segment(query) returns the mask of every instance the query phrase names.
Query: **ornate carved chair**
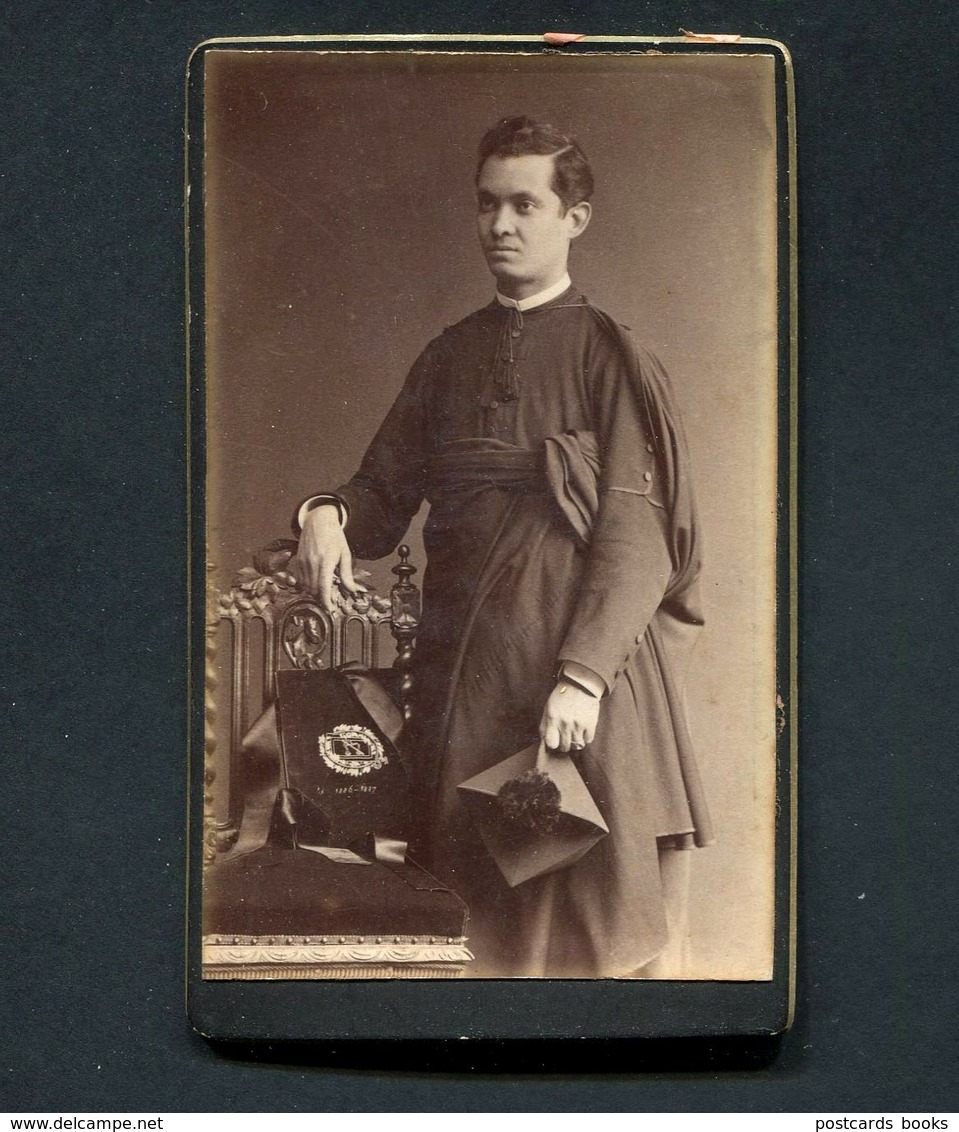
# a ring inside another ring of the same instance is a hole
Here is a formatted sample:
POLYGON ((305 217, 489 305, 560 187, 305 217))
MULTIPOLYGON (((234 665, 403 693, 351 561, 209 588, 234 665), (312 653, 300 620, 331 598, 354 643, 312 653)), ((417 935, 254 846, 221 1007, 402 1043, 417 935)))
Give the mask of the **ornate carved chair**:
POLYGON ((465 945, 466 907, 459 898, 411 861, 399 857, 337 863, 336 851, 312 850, 276 841, 276 818, 287 782, 286 760, 277 760, 276 776, 259 789, 278 801, 268 836, 263 820, 253 833, 249 744, 244 742, 254 724, 275 712, 277 670, 338 670, 349 656, 377 674, 404 717, 409 718, 410 665, 420 612, 420 598, 407 546, 400 547, 390 597, 341 595, 338 610, 329 615, 313 597, 302 592, 288 566, 297 544, 283 539, 257 553, 253 566, 241 569, 228 593, 213 594, 209 606, 206 669, 206 757, 204 826, 203 976, 217 979, 458 977, 471 957, 465 945), (380 663, 395 641, 395 658, 390 668, 380 663))

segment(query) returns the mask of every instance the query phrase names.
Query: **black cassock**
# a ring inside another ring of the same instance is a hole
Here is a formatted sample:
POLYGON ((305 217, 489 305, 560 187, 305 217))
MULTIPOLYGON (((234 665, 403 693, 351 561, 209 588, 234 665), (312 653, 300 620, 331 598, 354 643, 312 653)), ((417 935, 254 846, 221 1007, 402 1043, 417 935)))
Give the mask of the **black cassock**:
POLYGON ((347 537, 357 558, 374 559, 393 552, 425 497, 432 504, 425 528, 424 614, 416 650, 414 715, 406 745, 415 770, 420 823, 412 842, 419 857, 468 901, 480 971, 500 975, 626 976, 660 953, 667 939, 657 848, 705 845, 712 837, 683 710, 682 687, 689 648, 702 619, 696 595, 700 558, 685 440, 662 367, 621 328, 572 290, 523 314, 494 302, 442 333, 421 354, 353 479, 335 492, 348 506, 347 537), (563 661, 579 662, 600 676, 607 687, 593 744, 574 758, 611 831, 575 865, 511 889, 506 886, 457 798, 457 785, 537 739, 542 710, 563 661))

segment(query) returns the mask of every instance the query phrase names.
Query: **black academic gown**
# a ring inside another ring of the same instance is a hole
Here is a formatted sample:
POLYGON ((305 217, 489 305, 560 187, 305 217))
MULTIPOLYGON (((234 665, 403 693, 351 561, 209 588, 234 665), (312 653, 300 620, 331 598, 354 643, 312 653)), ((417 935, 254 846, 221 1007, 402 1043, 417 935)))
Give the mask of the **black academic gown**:
POLYGON ((626 331, 571 291, 522 315, 494 303, 445 331, 421 354, 353 479, 336 491, 348 507, 347 537, 356 556, 371 560, 392 552, 425 497, 432 503, 424 534, 428 563, 424 581, 424 615, 416 650, 414 715, 407 746, 415 770, 420 826, 413 839, 419 854, 471 904, 474 947, 483 974, 568 976, 627 975, 657 955, 667 941, 657 847, 705 844, 712 838, 683 711, 682 686, 690 643, 702 620, 696 595, 700 556, 685 442, 665 375, 654 357, 636 346, 626 331), (574 661, 594 671, 607 687, 593 744, 574 758, 611 831, 576 865, 511 889, 504 883, 458 799, 456 785, 536 740, 541 712, 563 661, 574 661), (587 531, 578 530, 544 471, 544 444, 572 433, 594 437, 600 469, 587 531))

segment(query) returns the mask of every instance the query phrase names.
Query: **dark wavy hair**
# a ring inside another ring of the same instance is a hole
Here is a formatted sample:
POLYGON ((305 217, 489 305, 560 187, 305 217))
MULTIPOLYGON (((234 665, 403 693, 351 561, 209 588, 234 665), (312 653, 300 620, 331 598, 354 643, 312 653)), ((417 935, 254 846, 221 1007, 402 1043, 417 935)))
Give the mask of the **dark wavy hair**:
POLYGON ((515 116, 501 119, 484 134, 479 145, 475 179, 477 183, 483 165, 488 158, 533 155, 553 155, 554 169, 551 187, 563 203, 564 211, 583 201, 590 201, 594 186, 592 171, 584 152, 576 140, 551 125, 539 122, 527 116, 515 116))

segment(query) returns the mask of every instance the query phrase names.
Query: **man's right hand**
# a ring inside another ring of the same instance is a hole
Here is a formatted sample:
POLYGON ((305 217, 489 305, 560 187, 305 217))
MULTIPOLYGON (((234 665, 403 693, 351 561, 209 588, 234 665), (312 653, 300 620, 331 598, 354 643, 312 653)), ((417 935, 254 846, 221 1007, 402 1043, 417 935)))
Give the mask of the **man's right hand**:
POLYGON ((352 594, 365 592, 365 587, 355 582, 352 569, 352 554, 340 521, 338 508, 331 504, 323 504, 310 510, 304 518, 296 558, 297 573, 300 583, 307 591, 316 595, 324 609, 331 613, 336 608, 334 589, 337 577, 342 587, 352 594))

